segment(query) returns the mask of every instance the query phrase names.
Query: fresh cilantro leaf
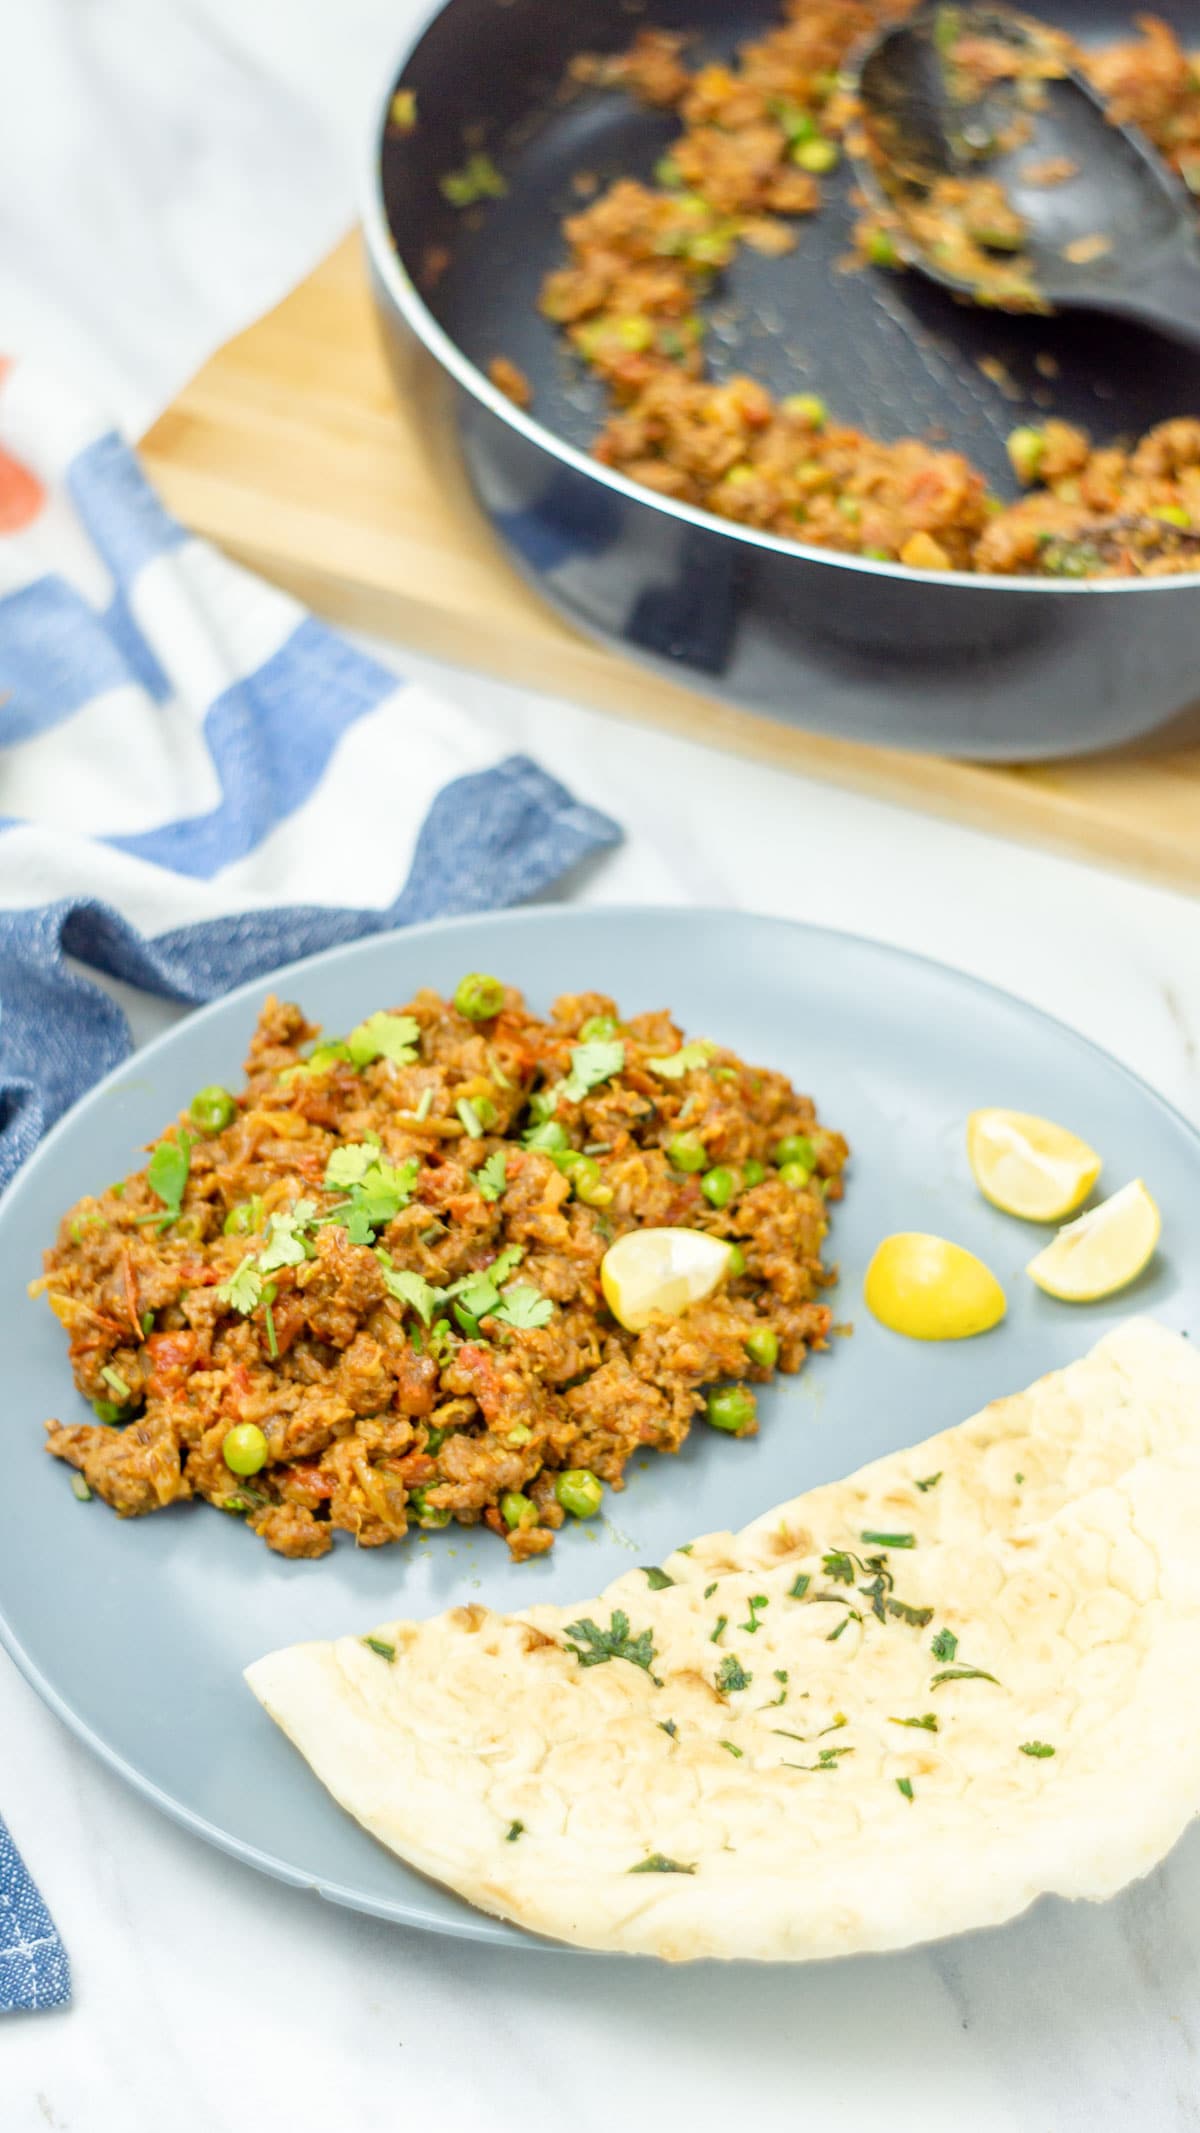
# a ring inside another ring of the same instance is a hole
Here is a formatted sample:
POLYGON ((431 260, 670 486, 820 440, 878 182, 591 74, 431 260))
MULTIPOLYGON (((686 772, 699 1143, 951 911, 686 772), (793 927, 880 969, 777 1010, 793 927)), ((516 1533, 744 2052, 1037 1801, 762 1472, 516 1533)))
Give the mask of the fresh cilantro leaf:
POLYGON ((919 1492, 926 1493, 933 1489, 942 1477, 942 1469, 923 1479, 916 1480, 915 1485, 919 1492))
POLYGON ((431 1323, 439 1294, 422 1276, 413 1272, 394 1269, 377 1250, 376 1257, 380 1264, 386 1288, 394 1298, 411 1306, 428 1328, 431 1323))
POLYGON ((928 1625, 932 1619, 935 1610, 931 1607, 918 1608, 890 1597, 886 1601, 886 1610, 889 1615, 913 1627, 922 1628, 928 1625))
POLYGON ((385 1226, 401 1209, 409 1204, 420 1168, 418 1158, 410 1158, 399 1165, 393 1165, 384 1160, 376 1161, 352 1190, 352 1197, 375 1227, 385 1226))
POLYGON ((911 1803, 914 1799, 914 1792, 911 1780, 907 1776, 895 1780, 898 1791, 911 1803))
POLYGON ((394 1644, 371 1635, 366 1635, 361 1640, 364 1645, 389 1663, 393 1663, 396 1656, 396 1648, 394 1644))
POLYGON ((932 1689, 948 1681, 980 1679, 996 1685, 1001 1685, 993 1674, 971 1666, 958 1666, 941 1670, 931 1678, 930 1687, 932 1689))
POLYGON ((1020 1744, 1020 1752, 1027 1756, 1039 1759, 1053 1757, 1057 1751, 1052 1745, 1036 1740, 1020 1744))
POLYGON ((496 1311, 501 1301, 500 1292, 491 1277, 490 1270, 484 1270, 470 1277, 460 1291, 458 1301, 473 1317, 480 1318, 496 1311))
POLYGON ((888 1722, 908 1728, 924 1730, 935 1733, 939 1731, 939 1724, 936 1714, 931 1712, 918 1716, 913 1716, 901 1718, 895 1717, 889 1718, 888 1722))
POLYGON ((190 1170, 192 1138, 186 1130, 181 1130, 176 1141, 164 1140, 154 1150, 147 1167, 147 1182, 167 1211, 165 1216, 144 1218, 158 1221, 160 1228, 165 1228, 179 1216, 190 1170))
POLYGON ((714 1628, 708 1641, 718 1642, 728 1623, 728 1617, 724 1615, 719 1615, 714 1628))
POLYGON ((326 1166, 323 1182, 325 1191, 346 1190, 361 1182, 369 1169, 378 1161, 379 1149, 377 1142, 344 1143, 331 1153, 326 1166))
POLYGON ((501 1147, 492 1153, 478 1171, 473 1174, 472 1181, 486 1202, 498 1201, 506 1189, 506 1151, 501 1147))
POLYGON ((530 1285, 517 1285, 508 1290, 491 1314, 498 1320, 517 1329, 536 1329, 545 1326, 553 1318, 554 1308, 552 1302, 530 1285))
POLYGON ((558 1087, 535 1091, 530 1097, 528 1106, 531 1125, 522 1137, 527 1143, 536 1128, 548 1122, 553 1116, 556 1110, 558 1101, 558 1087))
POLYGON ((630 1874, 641 1873, 670 1873, 693 1874, 697 1871, 695 1864, 682 1864, 660 1853, 652 1853, 644 1860, 627 1870, 630 1874))
POLYGON ((753 1678, 752 1674, 746 1671, 735 1654, 729 1652, 722 1661, 716 1679, 716 1685, 720 1693, 724 1695, 746 1689, 750 1684, 753 1678))
POLYGON ((948 1629, 941 1629, 931 1641, 931 1650, 936 1659, 950 1662, 954 1660, 958 1647, 958 1637, 948 1629))
POLYGON ((802 1573, 797 1576, 787 1596, 798 1600, 804 1598, 812 1579, 809 1574, 802 1573))
POLYGON ((501 1286, 508 1276, 520 1263, 524 1256, 524 1247, 518 1244, 510 1244, 504 1248, 486 1270, 497 1286, 501 1286))
POLYGON ((264 1285, 262 1276, 256 1266, 253 1254, 248 1254, 230 1278, 218 1287, 216 1293, 218 1301, 245 1316, 251 1315, 261 1303, 264 1285))
POLYGON ((679 1079, 689 1072, 704 1067, 718 1047, 709 1040, 698 1040, 682 1046, 675 1054, 666 1057, 647 1059, 646 1064, 650 1071, 663 1079, 679 1079))
POLYGON ((822 1566, 826 1574, 836 1582, 852 1585, 855 1577, 855 1558, 846 1551, 836 1551, 823 1555, 822 1566))
POLYGON ((646 1578, 648 1586, 651 1591, 658 1591, 672 1586, 677 1582, 657 1566, 647 1565, 641 1567, 646 1578))
POLYGON ((567 1626, 564 1633, 580 1664, 587 1668, 619 1657, 649 1672, 654 1653, 651 1629, 647 1629, 631 1639, 628 1615, 622 1610, 613 1610, 608 1630, 601 1630, 594 1621, 586 1618, 567 1626))
POLYGON ((397 1065, 408 1065, 416 1059, 421 1027, 413 1017, 380 1011, 372 1015, 350 1032, 346 1041, 353 1064, 360 1068, 380 1058, 384 1058, 397 1065))
POLYGON ((314 1202, 301 1198, 285 1213, 274 1213, 269 1217, 266 1238, 258 1256, 257 1264, 261 1273, 268 1274, 281 1268, 300 1264, 311 1255, 312 1247, 307 1244, 302 1232, 317 1212, 314 1202))
POLYGON ((359 1246, 369 1247, 373 1244, 375 1232, 370 1217, 361 1206, 350 1206, 343 1215, 339 1214, 337 1218, 340 1226, 344 1226, 350 1243, 359 1246))
POLYGON ((582 1102, 591 1089, 600 1085, 622 1071, 625 1063, 625 1046, 621 1040, 595 1040, 573 1047, 571 1054, 571 1071, 561 1085, 561 1092, 570 1102, 582 1102))
POLYGON ((770 1603, 766 1595, 750 1597, 748 1601, 749 1617, 747 1621, 738 1626, 748 1633, 756 1633, 760 1626, 758 1618, 759 1613, 770 1603))
POLYGON ((812 1772, 836 1772, 840 1767, 840 1759, 854 1753, 853 1748, 820 1749, 817 1762, 811 1765, 801 1765, 789 1762, 784 1763, 783 1767, 812 1772))

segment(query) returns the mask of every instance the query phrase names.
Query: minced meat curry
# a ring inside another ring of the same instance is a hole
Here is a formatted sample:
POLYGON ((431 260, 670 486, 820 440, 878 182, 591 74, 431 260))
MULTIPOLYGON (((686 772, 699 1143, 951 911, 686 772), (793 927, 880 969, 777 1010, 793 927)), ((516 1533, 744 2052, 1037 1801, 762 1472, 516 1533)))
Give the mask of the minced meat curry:
POLYGON ((250 1049, 243 1093, 204 1088, 135 1174, 69 1211, 38 1283, 68 1333, 75 1381, 99 1419, 49 1426, 48 1448, 123 1516, 199 1496, 237 1516, 285 1556, 323 1556, 338 1530, 371 1547, 402 1537, 409 1526, 487 1523, 520 1559, 546 1551, 567 1514, 590 1516, 638 1449, 678 1450, 698 1412, 732 1435, 755 1429, 753 1383, 796 1370, 830 1330, 822 1252, 829 1202, 840 1197, 847 1146, 779 1072, 747 1065, 718 1043, 685 1042, 667 1012, 619 1020, 614 1002, 594 993, 560 999, 546 1022, 493 977, 466 977, 450 1002, 423 991, 402 1010, 372 1014, 343 1040, 324 1040, 296 1006, 268 999, 250 1049), (600 1264, 613 1241, 640 1227, 699 1230, 734 1246, 719 1288, 688 1311, 627 1332, 605 1305, 600 1264))
MULTIPOLYGON (((545 279, 540 306, 603 383, 615 406, 593 449, 601 462, 658 493, 775 535, 850 554, 922 568, 1071 577, 1174 574, 1200 568, 1200 421, 1186 415, 1160 426, 1135 445, 1094 448, 1085 433, 1057 422, 1016 432, 1011 457, 1028 497, 1006 504, 963 454, 914 437, 886 443, 842 423, 811 391, 777 399, 749 375, 714 383, 705 375, 703 300, 742 244, 776 256, 792 250, 800 220, 816 212, 860 115, 839 74, 848 53, 873 31, 909 12, 914 0, 785 0, 780 26, 740 48, 731 63, 688 65, 688 39, 677 33, 645 28, 624 54, 576 60, 575 83, 617 89, 679 115, 682 129, 656 167, 652 184, 620 177, 564 221, 568 261, 545 279)), ((1086 68, 1117 119, 1140 125, 1192 190, 1200 192, 1200 66, 1161 21, 1138 17, 1140 35, 1117 47, 1081 54, 1059 38, 1053 52, 1086 68)), ((972 248, 980 276, 985 253, 1001 262, 1018 237, 994 183, 979 178, 926 210, 972 248)), ((861 269, 903 267, 894 224, 885 211, 861 215, 855 239, 861 269)), ((1067 182, 1074 170, 1059 166, 1046 181, 1067 182)), ((956 37, 957 9, 945 8, 946 27, 956 37)))

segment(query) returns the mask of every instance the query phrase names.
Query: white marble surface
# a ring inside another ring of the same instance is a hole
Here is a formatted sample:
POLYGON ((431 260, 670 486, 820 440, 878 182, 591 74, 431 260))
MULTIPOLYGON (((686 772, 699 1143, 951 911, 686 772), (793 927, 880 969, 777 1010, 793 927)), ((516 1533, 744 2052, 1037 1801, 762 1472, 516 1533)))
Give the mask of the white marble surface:
MULTIPOLYGON (((0 2023, 0 2133, 233 2133, 511 2129, 538 2118, 598 2132, 684 2123, 702 2133, 885 2125, 896 2133, 1072 2133, 1129 2126, 1164 2133, 1200 2127, 1200 1831, 1149 1881, 1102 1910, 1045 1906, 1014 1926, 926 1952, 799 1971, 666 1970, 413 1937, 276 1886, 179 1832, 97 1766, 0 1661, 0 1803, 59 1921, 75 1964, 76 1998, 68 2011, 0 2023)), ((4 36, 29 52, 46 131, 19 97, 0 132, 0 312, 4 334, 106 384, 132 423, 147 418, 209 345, 304 267, 348 212, 347 147, 376 63, 402 35, 405 0, 200 0, 168 10, 160 0, 8 0, 4 36), (235 269, 217 270, 237 191, 218 170, 225 144, 252 162, 267 142, 282 161, 266 227, 243 235, 235 269), (122 225, 89 209, 90 241, 69 230, 62 187, 77 161, 70 133, 91 140, 98 191, 122 225), (38 161, 32 239, 13 213, 14 127, 38 161), (145 336, 130 309, 159 278, 159 296, 145 336), (72 84, 65 117, 45 99, 72 84)), ((1200 1120, 1200 908, 1192 901, 412 660, 393 652, 627 824, 628 845, 571 886, 575 898, 723 903, 835 923, 937 956, 1018 992, 1086 1031, 1200 1120)), ((152 1008, 137 1014, 144 1035, 165 1018, 152 1008)))

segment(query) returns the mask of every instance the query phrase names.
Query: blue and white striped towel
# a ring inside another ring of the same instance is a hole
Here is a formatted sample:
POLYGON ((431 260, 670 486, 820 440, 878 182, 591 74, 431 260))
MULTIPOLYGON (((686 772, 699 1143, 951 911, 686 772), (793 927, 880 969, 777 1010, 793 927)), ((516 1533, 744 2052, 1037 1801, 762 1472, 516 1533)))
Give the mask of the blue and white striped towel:
MULTIPOLYGON (((78 969, 81 964, 179 1002, 198 1003, 301 955, 428 917, 510 905, 552 884, 581 858, 619 840, 619 830, 522 755, 499 756, 492 739, 452 705, 401 679, 188 533, 164 511, 127 446, 59 387, 20 364, 0 372, 0 1189, 59 1115, 130 1050, 129 1026, 114 999, 78 969)), ((0 1844, 0 1913, 22 1900, 16 1851, 0 1844)), ((0 1965, 0 2007, 32 2004, 18 1965, 0 1965)))

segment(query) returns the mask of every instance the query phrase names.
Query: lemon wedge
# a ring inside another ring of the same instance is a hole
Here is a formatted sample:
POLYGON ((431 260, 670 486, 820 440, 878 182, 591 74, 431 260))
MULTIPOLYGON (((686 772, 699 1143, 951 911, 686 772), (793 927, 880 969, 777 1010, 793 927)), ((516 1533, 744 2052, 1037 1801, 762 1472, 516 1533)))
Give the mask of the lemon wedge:
POLYGON ((1005 1213, 1035 1221, 1061 1221, 1082 1205, 1097 1180, 1102 1166, 1101 1157, 1086 1142, 1052 1121, 1030 1114, 995 1107, 972 1112, 967 1125, 967 1153, 974 1178, 984 1196, 1005 1213))
POLYGON ((1140 1178, 1060 1230, 1054 1240, 1028 1264, 1027 1272, 1046 1293, 1063 1301, 1084 1302, 1102 1298, 1126 1287, 1140 1274, 1154 1253, 1162 1229, 1157 1204, 1140 1178))
POLYGON ((657 1315, 676 1316, 712 1295, 729 1272, 732 1247, 702 1232, 684 1228, 664 1227, 635 1229, 617 1240, 604 1255, 600 1270, 603 1293, 615 1317, 628 1331, 639 1332, 657 1315))
POLYGON ((983 1262, 965 1248, 932 1234, 899 1232, 885 1239, 873 1254, 864 1282, 864 1300, 874 1316, 890 1329, 914 1339, 930 1341, 967 1338, 991 1329, 1006 1316, 1006 1296, 999 1282, 983 1262))

